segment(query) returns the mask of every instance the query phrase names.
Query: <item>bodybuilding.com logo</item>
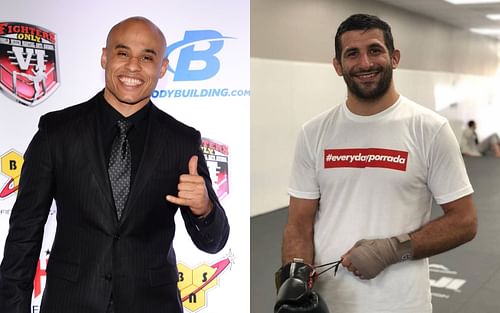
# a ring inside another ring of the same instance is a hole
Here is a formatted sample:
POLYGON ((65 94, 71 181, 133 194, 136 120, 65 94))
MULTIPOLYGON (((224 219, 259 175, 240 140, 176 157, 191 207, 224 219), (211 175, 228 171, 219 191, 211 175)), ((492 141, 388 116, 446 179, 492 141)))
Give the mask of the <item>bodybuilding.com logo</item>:
POLYGON ((220 68, 220 62, 216 55, 223 47, 225 39, 235 39, 231 37, 226 37, 214 30, 196 30, 194 31, 186 31, 183 40, 172 44, 167 49, 167 58, 174 52, 178 52, 178 57, 175 69, 169 63, 168 70, 174 74, 173 81, 195 81, 206 80, 216 75, 220 68), (204 68, 192 69, 193 65, 197 63, 204 64, 204 68), (200 51, 200 47, 206 47, 208 42, 208 48, 200 51))
MULTIPOLYGON (((174 43, 168 46, 166 55, 170 62, 167 70, 172 73, 174 82, 189 81, 201 81, 208 80, 217 75, 221 67, 221 61, 217 55, 223 48, 226 40, 236 38, 224 36, 219 32, 215 30, 190 30, 185 32, 183 40, 174 43)), ((153 98, 203 97, 230 97, 249 96, 250 90, 240 89, 218 88, 204 89, 190 88, 188 89, 166 89, 156 90, 152 93, 153 98)))

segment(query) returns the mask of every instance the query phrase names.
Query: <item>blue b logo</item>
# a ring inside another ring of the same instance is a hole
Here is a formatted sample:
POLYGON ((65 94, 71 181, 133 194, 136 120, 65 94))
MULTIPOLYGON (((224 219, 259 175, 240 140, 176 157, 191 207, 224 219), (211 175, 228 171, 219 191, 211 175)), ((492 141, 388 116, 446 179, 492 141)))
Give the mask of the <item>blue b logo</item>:
POLYGON ((174 74, 173 81, 195 81, 206 80, 216 75, 220 67, 220 60, 215 56, 223 47, 224 43, 224 39, 232 39, 232 37, 226 37, 214 30, 196 30, 192 31, 186 31, 183 40, 175 43, 167 47, 166 58, 173 52, 178 49, 178 59, 174 70, 169 63, 168 70, 174 74), (205 65, 204 67, 195 69, 191 66, 194 62, 205 65), (198 45, 198 49, 195 49, 198 42, 206 42, 202 45, 198 45), (199 46, 201 46, 205 49, 200 50, 199 46), (209 48, 205 48, 207 42, 209 48))

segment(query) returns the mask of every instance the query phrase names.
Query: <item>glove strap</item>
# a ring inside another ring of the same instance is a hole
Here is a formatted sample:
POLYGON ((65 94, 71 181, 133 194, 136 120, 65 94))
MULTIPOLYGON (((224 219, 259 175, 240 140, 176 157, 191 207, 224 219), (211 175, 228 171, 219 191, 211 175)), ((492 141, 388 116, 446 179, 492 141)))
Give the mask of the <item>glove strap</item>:
POLYGON ((339 266, 341 263, 342 259, 340 259, 340 260, 320 265, 316 265, 315 268, 316 269, 324 267, 327 267, 326 269, 322 270, 321 272, 317 273, 316 277, 332 269, 334 269, 334 275, 335 277, 339 267, 339 266), (330 266, 328 267, 326 266, 330 266))
POLYGON ((307 283, 307 288, 312 288, 314 280, 315 282, 317 275, 314 267, 310 265, 303 262, 305 260, 297 258, 294 258, 292 262, 286 264, 279 269, 275 274, 275 282, 276 290, 278 290, 285 280, 291 277, 297 278, 307 283))

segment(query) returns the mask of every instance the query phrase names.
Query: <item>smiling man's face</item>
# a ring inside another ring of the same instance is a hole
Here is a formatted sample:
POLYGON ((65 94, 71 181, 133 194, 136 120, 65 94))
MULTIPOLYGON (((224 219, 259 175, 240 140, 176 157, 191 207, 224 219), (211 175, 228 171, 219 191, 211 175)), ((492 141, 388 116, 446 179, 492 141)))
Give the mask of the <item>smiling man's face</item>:
POLYGON ((131 106, 135 107, 132 111, 137 111, 147 103, 159 79, 164 76, 167 69, 168 62, 165 57, 166 42, 163 36, 156 26, 147 20, 135 19, 129 19, 119 24, 113 28, 108 36, 107 44, 103 51, 101 58, 101 64, 105 72, 105 86, 104 97, 112 106, 120 112, 130 112, 131 106))
POLYGON ((381 98, 387 91, 391 85, 393 69, 397 66, 398 60, 388 50, 384 42, 383 32, 375 28, 367 30, 355 30, 346 32, 341 36, 342 48, 342 53, 340 57, 340 62, 336 62, 335 66, 337 73, 343 77, 351 94, 360 99, 368 100, 381 98))

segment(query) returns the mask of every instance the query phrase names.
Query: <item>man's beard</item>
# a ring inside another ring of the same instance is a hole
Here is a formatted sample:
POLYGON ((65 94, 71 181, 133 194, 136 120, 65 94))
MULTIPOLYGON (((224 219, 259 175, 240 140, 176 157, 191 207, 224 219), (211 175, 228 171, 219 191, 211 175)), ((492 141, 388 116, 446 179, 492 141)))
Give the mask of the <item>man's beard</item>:
POLYGON ((356 73, 353 72, 349 73, 344 72, 343 77, 350 92, 360 99, 367 100, 375 100, 380 98, 385 95, 390 86, 392 79, 392 67, 389 65, 384 68, 380 66, 378 67, 373 67, 364 72, 377 71, 382 75, 380 79, 376 84, 375 88, 369 89, 363 88, 362 84, 358 83, 352 78, 356 73))

